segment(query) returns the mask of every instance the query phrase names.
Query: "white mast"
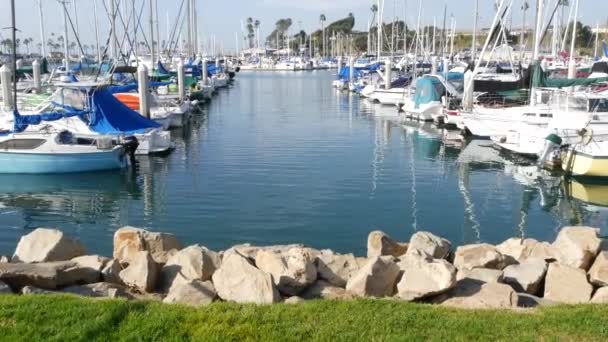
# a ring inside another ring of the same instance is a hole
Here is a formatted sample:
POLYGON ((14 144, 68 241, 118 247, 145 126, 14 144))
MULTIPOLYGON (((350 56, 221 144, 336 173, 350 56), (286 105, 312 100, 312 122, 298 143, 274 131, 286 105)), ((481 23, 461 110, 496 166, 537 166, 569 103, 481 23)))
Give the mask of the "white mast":
POLYGON ((118 58, 118 46, 117 42, 116 23, 116 17, 115 0, 110 0, 110 9, 111 13, 110 19, 111 23, 111 29, 112 33, 111 38, 112 42, 111 43, 111 55, 115 62, 118 58))
POLYGON ((382 17, 383 15, 382 11, 383 5, 383 0, 377 0, 378 13, 379 17, 377 27, 377 46, 378 44, 377 51, 377 59, 380 59, 381 54, 382 50, 382 25, 383 21, 382 17))
POLYGON ((158 13, 158 0, 155 0, 155 11, 156 31, 157 44, 158 56, 158 60, 160 60, 160 57, 162 53, 161 46, 160 27, 158 13))
POLYGON ((93 7, 94 12, 95 30, 96 42, 97 60, 100 65, 102 61, 102 57, 100 48, 99 29, 98 25, 97 4, 97 0, 94 0, 93 7))
POLYGON ((539 56, 541 33, 543 25, 544 0, 537 0, 537 13, 535 33, 535 43, 533 55, 533 60, 535 61, 537 60, 539 56))
POLYGON ((192 54, 192 45, 191 47, 192 39, 192 28, 191 23, 192 25, 191 10, 191 0, 186 0, 186 4, 187 4, 186 10, 187 18, 186 17, 187 23, 187 47, 188 51, 187 51, 189 58, 192 54))
POLYGON ((600 23, 596 22, 596 31, 595 44, 594 53, 594 57, 596 57, 598 56, 598 52, 599 36, 599 32, 600 32, 599 28, 599 24, 600 23))
POLYGON ((41 51, 43 58, 47 56, 46 51, 46 40, 44 24, 44 20, 43 9, 42 0, 38 0, 39 13, 40 25, 41 45, 41 47, 42 51, 41 51))
POLYGON ((435 55, 436 34, 436 17, 433 17, 433 28, 432 33, 433 31, 432 44, 432 54, 435 55))
POLYGON ((66 3, 64 2, 60 2, 62 6, 63 21, 64 35, 64 65, 66 73, 69 72, 69 57, 68 36, 67 15, 67 10, 66 3))
POLYGON ((197 2, 196 0, 192 0, 192 7, 193 31, 194 55, 198 55, 199 51, 198 44, 198 19, 197 6, 197 2))
POLYGON ((577 28, 578 15, 579 5, 579 0, 576 0, 575 3, 574 15, 573 22, 572 35, 570 53, 570 57, 568 73, 568 78, 575 78, 576 76, 575 48, 577 28))
POLYGON ((73 10, 74 15, 74 19, 75 23, 74 22, 75 28, 75 34, 78 39, 80 36, 79 31, 78 16, 76 4, 76 0, 72 0, 73 10))
POLYGON ((152 66, 150 71, 153 71, 155 62, 155 58, 154 39, 154 25, 153 21, 154 15, 154 5, 153 0, 149 0, 149 22, 150 36, 151 62, 151 66, 152 66))
POLYGON ((473 63, 475 62, 477 46, 476 42, 477 36, 478 16, 479 4, 479 0, 475 0, 474 25, 472 39, 471 58, 473 63))

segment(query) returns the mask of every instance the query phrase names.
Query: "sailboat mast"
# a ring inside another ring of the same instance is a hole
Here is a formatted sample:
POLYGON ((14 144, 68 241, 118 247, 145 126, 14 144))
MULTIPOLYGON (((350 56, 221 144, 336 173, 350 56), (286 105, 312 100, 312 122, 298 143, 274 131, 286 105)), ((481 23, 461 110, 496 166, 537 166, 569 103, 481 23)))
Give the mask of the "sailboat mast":
POLYGON ((159 25, 159 19, 158 12, 159 14, 158 7, 158 0, 155 0, 155 12, 156 32, 157 44, 158 56, 158 60, 160 60, 160 57, 162 53, 161 46, 161 41, 159 25))
POLYGON ((154 25, 153 21, 154 15, 154 0, 149 0, 149 25, 151 41, 150 43, 151 55, 152 71, 154 68, 155 59, 154 38, 154 25))
POLYGON ((38 0, 39 17, 40 23, 41 46, 42 51, 41 51, 43 58, 47 56, 46 51, 46 40, 44 22, 44 18, 42 0, 38 0))
POLYGON ((568 78, 572 78, 576 77, 576 70, 575 53, 575 49, 577 29, 578 14, 579 6, 579 0, 575 0, 575 5, 573 21, 572 35, 570 53, 570 58, 568 72, 568 78))
POLYGON ((479 0, 475 0, 474 24, 472 39, 471 58, 473 63, 474 63, 476 58, 477 42, 477 38, 478 18, 479 4, 479 0))
POLYGON ((111 36, 112 41, 111 46, 111 53, 112 59, 117 60, 118 56, 118 46, 116 28, 116 15, 115 0, 110 0, 110 9, 111 13, 110 20, 111 29, 112 33, 111 36))
POLYGON ((97 4, 97 0, 94 0, 93 5, 94 14, 95 28, 96 43, 97 59, 99 64, 101 64, 102 60, 101 52, 100 47, 99 30, 98 23, 97 4))
POLYGON ((12 67, 14 75, 13 78, 13 107, 15 114, 17 111, 17 58, 16 47, 17 49, 16 40, 16 25, 15 4, 15 0, 11 0, 11 20, 12 28, 11 26, 12 42, 13 47, 12 52, 12 67))
POLYGON ((187 5, 186 9, 187 19, 186 17, 187 23, 187 42, 188 56, 190 57, 192 54, 192 28, 191 23, 192 25, 191 10, 191 0, 186 0, 187 5))
POLYGON ((69 55, 68 36, 67 15, 67 10, 66 3, 67 2, 63 1, 59 3, 61 3, 63 11, 62 12, 63 17, 64 39, 64 62, 65 72, 67 73, 69 70, 69 55))
POLYGON ((382 0, 377 0, 378 10, 379 15, 377 28, 377 37, 378 41, 377 42, 378 46, 377 51, 377 59, 380 59, 382 51, 382 44, 383 14, 383 7, 384 1, 382 0))
POLYGON ((137 16, 138 18, 136 7, 136 1, 132 0, 132 7, 133 27, 134 31, 133 40, 133 48, 136 66, 139 66, 138 50, 137 33, 138 30, 137 25, 137 16))
POLYGON ((599 36, 599 31, 600 33, 599 26, 599 22, 596 22, 596 31, 595 44, 594 53, 594 57, 596 57, 598 56, 598 52, 599 36))

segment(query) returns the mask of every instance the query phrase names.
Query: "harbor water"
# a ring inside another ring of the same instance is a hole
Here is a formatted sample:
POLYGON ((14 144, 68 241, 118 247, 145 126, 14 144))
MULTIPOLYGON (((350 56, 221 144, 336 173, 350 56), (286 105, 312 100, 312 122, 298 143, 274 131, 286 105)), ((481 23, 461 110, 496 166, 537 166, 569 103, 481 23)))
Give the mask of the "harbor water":
POLYGON ((200 243, 217 251, 238 243, 267 244, 302 243, 315 247, 365 254, 367 234, 379 228, 398 240, 406 240, 416 230, 427 230, 449 239, 455 245, 478 242, 498 243, 514 235, 552 241, 560 227, 571 224, 582 224, 600 227, 604 236, 608 227, 608 185, 583 183, 552 176, 496 151, 483 141, 460 142, 455 132, 416 122, 398 122, 392 119, 395 109, 374 104, 348 93, 337 92, 331 88, 331 71, 277 72, 239 73, 232 89, 222 90, 203 112, 195 115, 189 127, 173 132, 177 148, 171 155, 139 158, 136 170, 105 173, 36 176, 0 175, 0 254, 11 254, 19 237, 37 227, 56 227, 82 240, 92 253, 112 254, 111 236, 117 228, 128 225, 176 234, 184 244, 200 243))

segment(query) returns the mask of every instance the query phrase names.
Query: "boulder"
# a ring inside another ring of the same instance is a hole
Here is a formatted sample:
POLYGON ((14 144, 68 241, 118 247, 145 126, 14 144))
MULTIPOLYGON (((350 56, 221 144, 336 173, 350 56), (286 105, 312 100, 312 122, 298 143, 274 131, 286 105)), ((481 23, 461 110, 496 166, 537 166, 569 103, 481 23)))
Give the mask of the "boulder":
POLYGON ((192 280, 177 281, 170 289, 163 301, 164 303, 177 304, 183 304, 193 306, 203 306, 212 303, 217 296, 215 289, 211 281, 203 281, 199 279, 194 279, 192 280))
POLYGON ((297 296, 291 296, 293 297, 286 298, 284 301, 285 304, 300 304, 306 301, 302 298, 297 296))
POLYGON ((119 261, 115 259, 109 260, 101 271, 102 279, 104 282, 116 284, 123 284, 120 278, 120 273, 123 269, 119 261))
POLYGON ((518 301, 518 297, 514 290, 509 285, 497 283, 484 283, 469 279, 465 279, 457 282, 456 286, 445 294, 441 295, 437 299, 438 302, 446 306, 470 309, 494 309, 513 308, 517 307, 518 301))
POLYGON ((83 267, 76 262, 70 261, 49 262, 28 264, 24 263, 0 263, 0 280, 10 285, 14 288, 20 288, 24 286, 31 286, 51 290, 75 284, 85 284, 98 282, 100 274, 99 272, 88 267, 83 267))
POLYGON ((598 236, 599 230, 595 228, 580 226, 574 227, 565 227, 561 229, 553 245, 559 254, 557 256, 560 264, 588 270, 600 250, 601 240, 598 236))
POLYGON ((90 268, 92 270, 99 272, 101 278, 101 273, 102 271, 110 260, 109 258, 97 255, 88 255, 86 256, 82 256, 71 259, 73 261, 77 263, 82 267, 90 268))
POLYGON ((314 249, 307 247, 302 244, 275 245, 271 246, 253 246, 250 244, 242 244, 240 245, 236 245, 223 252, 223 256, 229 254, 236 252, 236 253, 249 259, 254 262, 256 258, 257 253, 262 250, 267 251, 275 252, 281 254, 293 248, 306 249, 314 259, 320 252, 314 249))
POLYGON ((318 274, 318 278, 326 280, 329 283, 335 286, 341 287, 345 287, 347 282, 361 267, 361 266, 353 254, 335 254, 331 251, 322 251, 316 258, 315 262, 318 274))
POLYGON ((368 235, 367 250, 367 257, 370 258, 380 256, 391 256, 398 257, 405 254, 408 248, 408 244, 398 242, 392 239, 386 234, 380 231, 373 231, 368 235))
POLYGON ((39 262, 66 261, 76 257, 86 254, 85 246, 78 240, 68 237, 61 231, 55 229, 39 228, 26 235, 21 237, 18 244, 12 259, 13 262, 23 262, 28 263, 39 262))
POLYGON ((547 271, 547 264, 543 259, 528 258, 528 259, 519 264, 507 266, 503 271, 503 282, 510 285, 518 292, 523 292, 534 295, 538 293, 543 280, 547 271))
POLYGON ((1 256, 0 257, 0 263, 7 263, 11 262, 11 258, 7 256, 3 256, 5 255, 1 256))
POLYGON ((290 296, 296 296, 317 279, 317 270, 314 264, 314 260, 311 256, 308 251, 302 248, 292 248, 281 253, 269 250, 259 250, 255 259, 257 267, 261 270, 272 275, 275 284, 280 292, 290 296))
POLYGON ((538 241, 534 239, 511 238, 496 246, 497 249, 503 256, 512 258, 514 260, 521 262, 527 259, 530 255, 535 247, 538 243, 538 241))
POLYGON ((143 292, 152 292, 156 287, 159 274, 159 268, 157 263, 153 259, 151 255, 148 251, 141 251, 130 255, 130 264, 118 274, 123 284, 143 292))
POLYGON ((148 251, 156 263, 165 264, 167 260, 172 254, 181 249, 181 245, 173 234, 150 232, 146 230, 127 226, 119 229, 115 232, 113 242, 113 257, 122 263, 127 264, 131 262, 131 258, 139 252, 144 251, 148 251))
POLYGON ((553 263, 549 265, 545 281, 545 285, 544 298, 558 302, 570 304, 584 303, 590 301, 593 288, 587 281, 587 275, 583 269, 557 263, 553 263))
POLYGON ((59 292, 55 291, 47 290, 39 288, 32 286, 25 286, 21 289, 20 293, 23 295, 27 295, 44 294, 56 294, 59 292))
POLYGON ((1 281, 0 282, 0 294, 11 294, 13 293, 9 285, 1 281))
POLYGON ((517 293, 518 297, 518 307, 525 308, 545 307, 549 307, 559 305, 557 302, 540 297, 535 296, 527 293, 517 293))
POLYGON ((600 287, 604 286, 608 286, 608 251, 603 251, 597 256, 590 269, 588 273, 590 282, 594 285, 600 287))
POLYGON ((504 268, 507 262, 502 254, 497 249, 495 246, 485 243, 480 244, 476 244, 460 246, 456 249, 454 261, 454 266, 458 269, 488 268, 500 270, 504 268))
POLYGON ((532 247, 528 257, 540 259, 544 260, 548 262, 556 261, 558 253, 555 247, 551 244, 547 242, 539 242, 532 247))
POLYGON ((225 254, 220 267, 212 276, 213 283, 220 298, 227 301, 234 301, 240 303, 270 304, 281 301, 279 293, 275 286, 271 275, 260 270, 253 266, 247 258, 235 252, 225 254))
POLYGON ((317 280, 314 284, 307 288, 301 295, 302 298, 307 299, 352 299, 355 297, 342 287, 335 286, 328 282, 323 280, 317 280))
POLYGON ((397 265, 403 272, 402 278, 397 285, 398 295, 401 299, 408 300, 414 300, 427 297, 445 292, 453 287, 456 282, 456 268, 444 259, 434 259, 429 255, 419 250, 410 250, 404 259, 400 261, 397 265))
POLYGON ((591 300, 591 303, 600 304, 607 304, 608 302, 608 286, 604 287, 601 287, 597 289, 593 296, 591 300))
POLYGON ((346 286, 346 290, 357 296, 383 297, 392 296, 395 292, 395 286, 398 278, 401 272, 399 268, 390 256, 379 256, 370 259, 360 270, 349 279, 346 286))
POLYGON ((492 282, 501 283, 503 279, 503 271, 499 270, 484 268, 476 268, 472 269, 459 269, 456 276, 456 280, 459 281, 463 279, 468 279, 480 281, 484 283, 490 283, 492 282))
POLYGON ((420 250, 434 258, 441 259, 445 258, 449 255, 451 247, 451 243, 447 240, 443 238, 437 236, 431 233, 422 231, 414 233, 409 241, 408 251, 415 250, 420 250))
POLYGON ((187 280, 197 280, 206 281, 210 280, 212 275, 219 266, 220 259, 218 254, 202 246, 192 245, 179 251, 169 258, 162 269, 162 283, 163 289, 168 290, 179 273, 182 276, 187 280))
POLYGON ((103 298, 130 298, 130 297, 125 288, 122 286, 114 284, 102 282, 97 283, 73 286, 63 288, 61 292, 73 294, 86 297, 103 298))

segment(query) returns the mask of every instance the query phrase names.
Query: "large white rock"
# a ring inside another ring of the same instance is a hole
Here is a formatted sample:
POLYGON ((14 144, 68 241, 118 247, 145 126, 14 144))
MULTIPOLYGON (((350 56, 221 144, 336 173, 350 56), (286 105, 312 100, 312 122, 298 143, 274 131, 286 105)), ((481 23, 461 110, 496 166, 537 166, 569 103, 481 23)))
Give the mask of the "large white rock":
POLYGON ((371 258, 354 276, 349 279, 346 286, 346 290, 357 296, 383 297, 392 296, 395 292, 395 286, 398 278, 401 272, 399 268, 390 256, 384 256, 371 258))
POLYGON ((503 269, 506 265, 506 261, 503 255, 499 252, 495 246, 485 243, 480 244, 476 244, 460 246, 456 249, 454 261, 454 266, 458 269, 488 268, 495 269, 503 269))
POLYGON ((87 256, 82 256, 71 259, 71 260, 76 262, 82 267, 87 267, 100 273, 100 275, 104 268, 111 259, 102 256, 96 255, 85 255, 87 256))
POLYGON ((600 304, 608 304, 608 286, 604 286, 606 287, 601 287, 597 289, 593 296, 591 300, 591 303, 600 304))
POLYGON ((511 238, 507 240, 496 246, 497 250, 506 257, 509 257, 519 262, 526 260, 530 255, 539 241, 529 238, 525 239, 519 238, 511 238))
POLYGON ((503 282, 510 285, 518 292, 525 292, 532 295, 537 294, 547 271, 547 263, 541 259, 529 258, 522 262, 523 263, 507 266, 503 271, 503 282))
POLYGON ((122 280, 120 278, 120 273, 123 269, 123 268, 119 261, 115 259, 109 260, 101 271, 102 279, 104 282, 116 284, 122 284, 122 280))
POLYGON ((85 246, 78 240, 68 237, 61 231, 55 229, 39 228, 26 235, 21 237, 11 262, 24 262, 28 263, 37 262, 66 261, 76 257, 86 254, 85 246))
POLYGON ((281 300, 279 293, 275 286, 271 275, 260 270, 253 266, 247 258, 242 256, 236 253, 228 253, 224 255, 220 268, 213 274, 212 279, 218 295, 223 300, 241 303, 272 304, 281 300))
POLYGON ((328 282, 323 280, 317 280, 314 284, 307 288, 301 295, 302 298, 307 299, 353 299, 355 295, 353 295, 347 291, 342 287, 335 286, 328 282))
POLYGON ((314 264, 314 259, 305 248, 292 248, 281 253, 268 250, 259 250, 256 256, 256 264, 259 269, 272 275, 275 284, 280 292, 290 296, 296 296, 317 279, 317 270, 314 264))
POLYGON ((588 284, 586 272, 582 269, 556 263, 549 264, 545 282, 545 287, 544 298, 558 302, 573 304, 584 303, 590 301, 593 290, 592 284, 588 284))
POLYGON ((518 297, 514 290, 509 285, 497 283, 484 283, 469 279, 465 279, 457 282, 456 286, 445 294, 439 296, 438 300, 442 305, 468 309, 492 309, 513 308, 517 307, 518 297))
POLYGON ((162 269, 162 284, 164 289, 169 289, 172 285, 178 274, 188 280, 198 280, 205 281, 210 280, 212 275, 219 266, 220 262, 220 258, 218 254, 204 247, 198 245, 194 245, 185 248, 177 252, 167 260, 167 262, 162 269))
POLYGON ((451 243, 446 239, 437 236, 429 232, 420 231, 413 234, 409 242, 408 251, 419 250, 429 255, 434 258, 442 259, 447 257, 450 252, 451 247, 451 243))
POLYGON ((533 258, 541 259, 550 262, 558 260, 558 252, 556 248, 551 244, 547 242, 539 242, 533 245, 529 254, 528 257, 533 258))
POLYGON ((558 259, 561 264, 583 269, 588 270, 597 254, 600 252, 601 240, 598 236, 599 230, 595 228, 580 226, 575 227, 565 227, 561 229, 553 245, 558 253, 558 259))
POLYGON ((9 285, 1 281, 0 282, 0 294, 11 294, 13 293, 9 285))
POLYGON ((494 282, 498 283, 502 282, 503 278, 503 271, 499 270, 484 268, 476 268, 472 269, 459 269, 456 276, 456 280, 459 281, 465 279, 477 280, 485 283, 489 283, 494 282))
POLYGON ((131 258, 139 252, 144 251, 148 251, 155 262, 162 264, 166 263, 167 259, 176 252, 181 249, 181 245, 173 234, 150 232, 146 230, 127 226, 119 229, 115 232, 113 242, 113 257, 122 263, 127 264, 131 262, 131 258))
POLYGON ((87 297, 114 298, 131 298, 124 287, 116 284, 102 282, 90 284, 72 286, 62 289, 62 292, 74 294, 87 297))
POLYGON ((347 282, 361 267, 357 259, 353 254, 336 254, 328 250, 324 250, 318 255, 315 261, 318 274, 318 278, 326 280, 329 283, 335 286, 341 287, 345 287, 347 282))
POLYGON ((398 242, 392 239, 386 234, 380 231, 373 231, 368 235, 367 250, 367 256, 368 258, 380 256, 393 256, 398 257, 405 254, 408 248, 408 244, 398 242))
POLYGON ((303 244, 274 245, 270 246, 254 246, 247 243, 233 246, 227 250, 220 252, 224 255, 226 255, 237 252, 236 253, 249 259, 254 262, 256 257, 257 253, 262 250, 275 252, 280 254, 285 252, 293 248, 298 248, 305 249, 309 252, 312 257, 316 257, 320 252, 312 248, 304 246, 303 244))
POLYGON ((398 295, 401 299, 408 300, 414 300, 442 293, 452 288, 456 282, 456 268, 444 259, 435 259, 423 252, 418 250, 413 251, 409 250, 407 256, 397 264, 403 272, 402 278, 397 285, 398 295))
POLYGON ((60 262, 26 263, 0 263, 0 280, 10 285, 15 288, 20 288, 24 286, 31 286, 39 288, 52 290, 58 288, 76 284, 96 283, 99 279, 100 273, 96 270, 87 267, 83 267, 76 262, 72 261, 58 261, 60 262))
POLYGON ((204 281, 197 279, 193 280, 177 281, 170 289, 163 301, 164 303, 177 304, 183 304, 193 306, 200 306, 210 304, 218 296, 211 281, 204 281))
POLYGON ((141 251, 130 255, 130 262, 128 266, 119 273, 119 277, 124 284, 130 287, 135 288, 143 292, 152 292, 156 287, 159 276, 159 267, 148 251, 141 251))
POLYGON ((604 251, 599 253, 588 272, 590 282, 594 285, 601 287, 608 286, 608 251, 604 251))

